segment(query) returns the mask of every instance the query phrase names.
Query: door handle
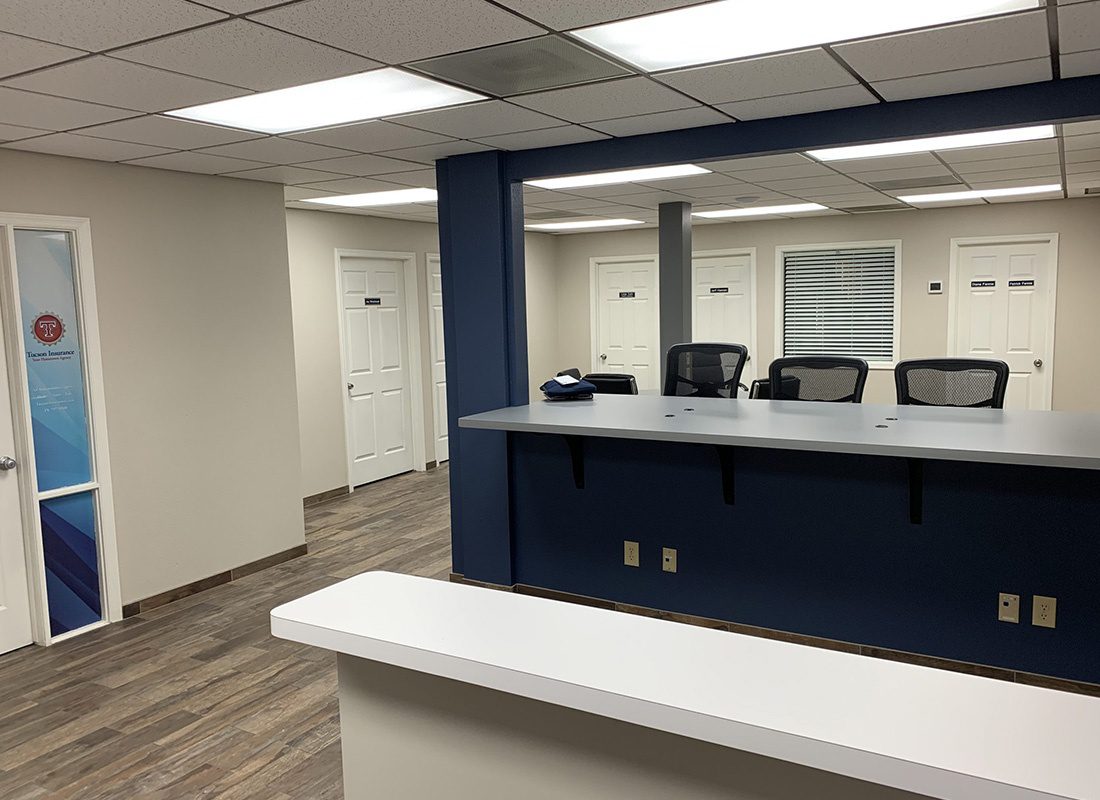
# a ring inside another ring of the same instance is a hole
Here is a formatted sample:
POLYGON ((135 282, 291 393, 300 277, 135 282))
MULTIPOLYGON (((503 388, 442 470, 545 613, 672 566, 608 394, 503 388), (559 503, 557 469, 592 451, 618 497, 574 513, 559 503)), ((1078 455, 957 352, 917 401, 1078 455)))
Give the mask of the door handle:
POLYGON ((347 389, 349 392, 353 390, 355 388, 354 384, 349 382, 348 384, 347 382, 347 389))
POLYGON ((1033 365, 1037 368, 1041 368, 1042 367, 1044 362, 1041 358, 1038 358, 1033 361, 1033 365))
POLYGON ((605 354, 600 354, 599 358, 600 358, 601 361, 606 361, 607 359, 607 355, 605 354))
POLYGON ((0 471, 10 471, 16 469, 18 465, 17 461, 10 457, 5 456, 5 457, 0 458, 0 471))

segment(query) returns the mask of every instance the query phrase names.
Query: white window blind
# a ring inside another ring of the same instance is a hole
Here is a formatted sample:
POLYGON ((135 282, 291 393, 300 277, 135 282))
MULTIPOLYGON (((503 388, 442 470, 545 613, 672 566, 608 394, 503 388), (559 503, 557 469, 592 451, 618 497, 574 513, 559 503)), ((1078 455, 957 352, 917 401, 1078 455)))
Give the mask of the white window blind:
POLYGON ((785 356, 822 355, 839 355, 859 357, 871 361, 892 361, 895 357, 895 340, 896 247, 887 245, 862 247, 858 246, 809 250, 794 250, 783 252, 783 352, 785 356))

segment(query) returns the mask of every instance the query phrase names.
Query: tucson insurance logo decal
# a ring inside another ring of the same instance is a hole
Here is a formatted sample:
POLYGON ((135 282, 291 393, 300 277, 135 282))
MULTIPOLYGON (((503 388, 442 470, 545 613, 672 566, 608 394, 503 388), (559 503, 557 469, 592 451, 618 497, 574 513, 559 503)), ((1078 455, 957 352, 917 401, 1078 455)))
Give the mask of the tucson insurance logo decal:
POLYGON ((44 345, 51 346, 57 343, 65 335, 65 326, 60 317, 52 313, 46 312, 38 315, 32 323, 32 332, 36 340, 44 345))

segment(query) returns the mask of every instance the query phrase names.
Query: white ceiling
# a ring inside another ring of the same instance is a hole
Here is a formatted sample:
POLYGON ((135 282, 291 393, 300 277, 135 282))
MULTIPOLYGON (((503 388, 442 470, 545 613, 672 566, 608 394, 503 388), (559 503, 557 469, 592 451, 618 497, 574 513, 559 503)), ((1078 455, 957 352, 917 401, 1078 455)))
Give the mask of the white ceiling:
MULTIPOLYGON (((503 97, 475 105, 275 138, 165 118, 161 111, 388 66, 416 69, 417 60, 566 32, 574 28, 704 2, 700 0, 122 0, 5 0, 0 23, 0 146, 4 147, 285 184, 289 206, 308 196, 434 185, 431 163, 439 157, 488 149, 525 149, 1100 73, 1100 0, 1059 0, 1042 10, 652 75, 619 64, 624 77, 503 97)), ((962 188, 1065 179, 1071 196, 1100 183, 1100 129, 1066 125, 1064 144, 1044 143, 826 167, 794 154, 738 162, 694 183, 668 182, 567 193, 529 192, 530 213, 541 215, 557 210, 601 216, 652 216, 662 197, 717 207, 753 195, 757 204, 798 198, 843 207, 890 202, 871 182, 954 172, 962 188)), ((434 207, 417 205, 349 212, 434 220, 434 207)))

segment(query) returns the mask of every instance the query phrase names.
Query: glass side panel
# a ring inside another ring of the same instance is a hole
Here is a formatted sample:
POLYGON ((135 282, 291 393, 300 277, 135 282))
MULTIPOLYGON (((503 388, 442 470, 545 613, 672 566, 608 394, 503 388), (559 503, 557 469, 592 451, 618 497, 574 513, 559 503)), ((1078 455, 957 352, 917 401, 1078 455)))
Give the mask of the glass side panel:
POLYGON ((15 230, 16 261, 23 321, 23 340, 29 383, 33 439, 39 492, 86 483, 92 480, 89 426, 84 384, 83 360, 78 321, 72 240, 67 232, 37 230, 15 230))
POLYGON ((55 636, 95 623, 102 618, 100 573, 97 555, 95 501, 94 492, 90 491, 42 501, 40 507, 49 615, 51 634, 55 636))

